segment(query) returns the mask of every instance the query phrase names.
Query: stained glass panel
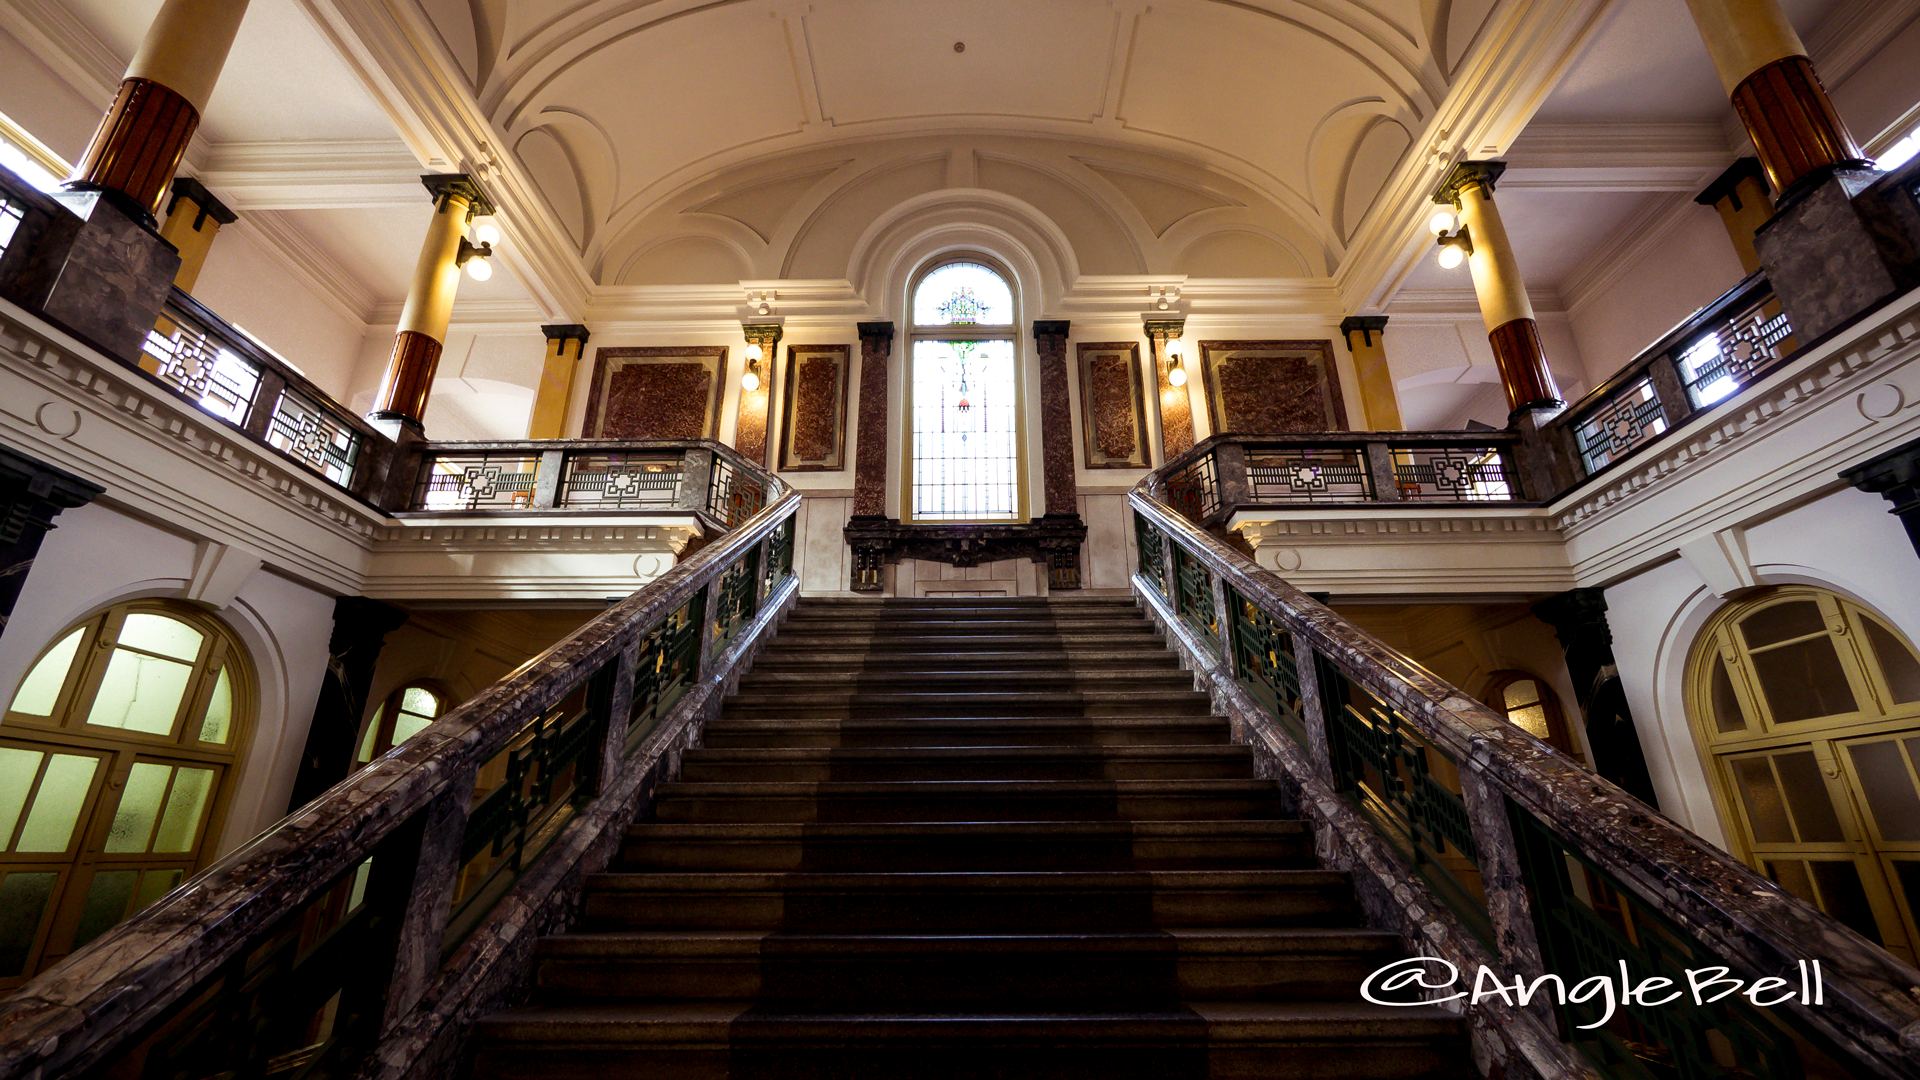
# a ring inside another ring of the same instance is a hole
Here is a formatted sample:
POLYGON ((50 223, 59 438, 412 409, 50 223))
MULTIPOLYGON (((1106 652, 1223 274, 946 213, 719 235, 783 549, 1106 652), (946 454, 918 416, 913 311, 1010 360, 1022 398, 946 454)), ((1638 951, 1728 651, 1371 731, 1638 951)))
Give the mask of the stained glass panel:
POLYGON ((976 263, 959 262, 942 266, 928 274, 921 282, 915 294, 913 322, 916 327, 943 326, 1007 326, 1014 322, 1012 294, 1005 280, 986 266, 976 263))
POLYGON ((1018 512, 1015 381, 1012 343, 1006 340, 961 342, 923 340, 914 342, 913 427, 913 516, 919 520, 1013 520, 1018 512))

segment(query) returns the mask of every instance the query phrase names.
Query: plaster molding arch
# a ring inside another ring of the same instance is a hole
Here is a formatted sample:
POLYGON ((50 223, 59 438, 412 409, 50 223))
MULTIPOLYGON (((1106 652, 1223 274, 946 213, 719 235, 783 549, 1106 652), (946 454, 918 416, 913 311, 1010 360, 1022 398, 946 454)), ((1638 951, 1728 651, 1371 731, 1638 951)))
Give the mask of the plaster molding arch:
POLYGON ((1109 216, 1111 223, 1125 239, 1139 266, 1147 273, 1151 272, 1150 249, 1158 247, 1158 239, 1132 202, 1116 191, 1113 196, 1107 193, 1114 187, 1109 182, 1097 187, 1093 182, 1101 179, 1079 161, 1067 156, 1067 165, 1035 155, 1025 157, 989 150, 972 150, 977 159, 995 161, 1030 170, 1055 181, 1087 199, 1098 209, 1109 216))
POLYGON ((909 277, 924 260, 946 250, 980 248, 1003 260, 1028 301, 1023 306, 1026 317, 1035 318, 1053 306, 1079 278, 1078 261, 1064 232, 1036 208, 1014 197, 984 189, 948 189, 910 198, 880 215, 854 244, 847 275, 857 291, 890 315, 902 312, 909 277))
POLYGON ((1177 266, 1194 246, 1212 237, 1228 233, 1244 233, 1259 237, 1275 244, 1296 261, 1301 271, 1300 277, 1324 280, 1326 271, 1316 269, 1313 261, 1306 256, 1295 243, 1282 234, 1259 224, 1242 220, 1214 221, 1219 217, 1242 217, 1237 208, 1224 207, 1195 212, 1170 227, 1163 241, 1169 268, 1177 266))
POLYGON ((644 256, 665 245, 687 239, 706 239, 722 245, 740 260, 740 268, 747 272, 742 277, 751 276, 757 263, 747 245, 750 241, 738 234, 747 234, 754 246, 760 246, 758 237, 747 227, 718 215, 690 215, 681 229, 669 235, 658 237, 628 254, 622 262, 619 271, 602 284, 609 285, 622 285, 626 276, 644 256))
POLYGON ((1279 0, 1275 8, 1240 0, 1204 0, 1208 3, 1284 23, 1323 41, 1357 61, 1372 72, 1405 101, 1407 108, 1423 121, 1446 95, 1446 84, 1437 71, 1426 71, 1418 57, 1397 47, 1394 38, 1408 39, 1408 44, 1418 46, 1402 31, 1357 3, 1350 8, 1373 16, 1377 27, 1370 29, 1336 13, 1347 8, 1295 0, 1279 0), (1395 68, 1404 79, 1395 76, 1395 68))
MULTIPOLYGON (((778 278, 790 278, 792 265, 804 243, 810 238, 813 229, 843 200, 854 197, 864 187, 892 173, 918 165, 941 161, 950 156, 950 151, 931 151, 915 148, 871 163, 858 161, 824 179, 835 183, 831 190, 825 190, 803 215, 796 209, 788 216, 796 223, 789 234, 784 250, 779 250, 778 278)), ((788 233, 784 227, 777 232, 788 233)))

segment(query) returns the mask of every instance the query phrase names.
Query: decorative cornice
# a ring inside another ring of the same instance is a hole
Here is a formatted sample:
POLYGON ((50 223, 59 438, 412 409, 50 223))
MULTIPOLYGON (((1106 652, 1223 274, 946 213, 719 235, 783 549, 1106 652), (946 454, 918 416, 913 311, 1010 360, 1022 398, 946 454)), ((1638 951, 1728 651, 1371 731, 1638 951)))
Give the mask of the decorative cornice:
POLYGON ((402 142, 384 140, 349 140, 230 142, 213 145, 194 175, 223 192, 228 201, 243 212, 264 209, 328 209, 418 205, 420 163, 402 142))
POLYGON ((1495 193, 1497 183, 1508 167, 1504 160, 1464 161, 1456 163, 1443 180, 1432 198, 1434 204, 1459 205, 1462 190, 1472 186, 1478 186, 1490 197, 1495 193))
POLYGON ((437 206, 441 201, 451 198, 460 198, 468 204, 468 217, 492 217, 496 212, 496 207, 472 176, 461 173, 423 174, 419 180, 433 197, 437 206))

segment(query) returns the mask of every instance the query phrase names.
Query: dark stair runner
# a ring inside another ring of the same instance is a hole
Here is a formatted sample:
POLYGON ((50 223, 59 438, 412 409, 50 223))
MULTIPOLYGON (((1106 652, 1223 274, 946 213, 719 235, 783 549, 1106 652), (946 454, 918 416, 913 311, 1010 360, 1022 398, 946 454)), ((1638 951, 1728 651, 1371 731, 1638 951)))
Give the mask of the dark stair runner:
POLYGON ((577 929, 540 941, 532 1002, 481 1021, 472 1045, 477 1078, 720 1080, 1039 1078, 1077 1080, 1322 1077, 1385 1080, 1473 1076, 1462 1020, 1438 1008, 1372 1006, 1358 992, 1367 973, 1403 955, 1395 936, 1361 926, 1347 875, 1316 868, 1309 830, 1280 817, 1275 794, 1136 607, 1126 600, 813 600, 802 600, 685 763, 680 781, 661 786, 652 819, 633 827, 617 866, 589 880, 577 929))

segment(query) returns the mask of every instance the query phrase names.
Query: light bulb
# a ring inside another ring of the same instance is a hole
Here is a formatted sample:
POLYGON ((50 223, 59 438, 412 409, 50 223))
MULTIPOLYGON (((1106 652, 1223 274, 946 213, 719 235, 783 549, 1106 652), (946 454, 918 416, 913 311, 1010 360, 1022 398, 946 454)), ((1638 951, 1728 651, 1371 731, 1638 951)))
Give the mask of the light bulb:
POLYGON ((1171 357, 1178 357, 1182 355, 1183 351, 1183 343, 1181 339, 1177 338, 1173 338, 1168 341, 1165 347, 1167 354, 1171 357))
POLYGON ((1184 386, 1187 380, 1187 374, 1182 366, 1175 365, 1168 373, 1168 381, 1170 385, 1175 387, 1184 386))
POLYGON ((760 381, 758 375, 754 372, 750 370, 744 373, 741 379, 741 386, 744 391, 751 392, 759 389, 760 381))
POLYGON ((756 363, 764 357, 764 352, 762 348, 759 344, 749 344, 745 351, 745 355, 748 361, 752 363, 756 363))
POLYGON ((1456 222, 1455 216, 1451 210, 1441 209, 1432 216, 1429 222, 1429 228, 1432 233, 1437 236, 1446 234, 1454 229, 1456 222))
POLYGON ((497 228, 490 224, 480 224, 475 231, 475 237, 477 242, 482 245, 493 245, 500 243, 501 235, 497 228))
POLYGON ((467 273, 473 280, 484 282, 492 276, 492 268, 485 258, 475 257, 468 260, 466 264, 467 273))
POLYGON ((1459 246, 1450 244, 1442 247, 1438 256, 1438 263, 1444 269, 1454 269, 1461 265, 1466 254, 1459 246))

